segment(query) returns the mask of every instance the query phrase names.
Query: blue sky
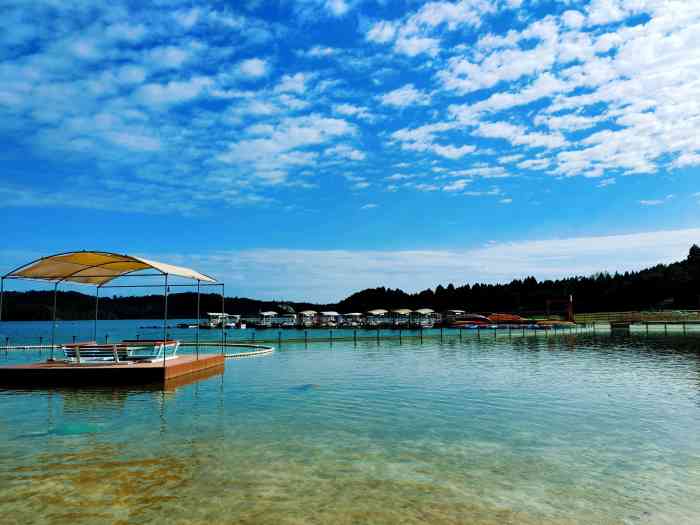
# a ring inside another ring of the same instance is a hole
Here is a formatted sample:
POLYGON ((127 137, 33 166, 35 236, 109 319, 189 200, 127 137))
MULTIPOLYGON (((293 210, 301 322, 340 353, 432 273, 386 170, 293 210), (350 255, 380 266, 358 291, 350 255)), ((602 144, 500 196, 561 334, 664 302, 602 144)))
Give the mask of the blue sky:
POLYGON ((665 0, 465 0, 461 1, 297 0, 233 2, 92 2, 77 0, 8 1, 0 9, 5 26, 0 36, 0 197, 3 228, 2 271, 33 257, 73 249, 99 249, 131 253, 194 266, 228 283, 232 295, 329 301, 366 286, 387 285, 416 290, 448 282, 496 281, 533 274, 539 278, 631 268, 684 257, 691 242, 700 242, 700 103, 700 2, 665 0))

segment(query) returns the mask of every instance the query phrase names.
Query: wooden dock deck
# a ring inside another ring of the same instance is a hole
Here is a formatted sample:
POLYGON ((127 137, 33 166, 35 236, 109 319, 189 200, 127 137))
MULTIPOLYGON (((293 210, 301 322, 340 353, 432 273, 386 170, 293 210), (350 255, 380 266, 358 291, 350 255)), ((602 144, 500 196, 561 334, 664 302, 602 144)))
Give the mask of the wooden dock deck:
POLYGON ((220 354, 200 354, 198 357, 194 355, 182 355, 162 362, 146 363, 70 364, 63 362, 42 362, 0 367, 0 386, 34 386, 110 385, 161 384, 172 383, 175 379, 217 368, 224 369, 226 357, 220 354))

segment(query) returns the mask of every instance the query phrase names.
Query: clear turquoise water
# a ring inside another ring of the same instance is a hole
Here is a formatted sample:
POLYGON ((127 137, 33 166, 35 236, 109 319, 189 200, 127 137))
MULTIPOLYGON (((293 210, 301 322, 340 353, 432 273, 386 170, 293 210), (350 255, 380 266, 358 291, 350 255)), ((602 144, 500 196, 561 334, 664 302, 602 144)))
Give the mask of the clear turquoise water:
MULTIPOLYGON (((700 337, 561 336, 556 337, 500 338, 428 340, 396 340, 301 344, 286 343, 271 356, 228 361, 224 373, 167 390, 115 389, 0 391, 0 523, 349 523, 605 523, 700 523, 700 337)), ((34 352, 0 354, 0 363, 37 359, 34 352)))

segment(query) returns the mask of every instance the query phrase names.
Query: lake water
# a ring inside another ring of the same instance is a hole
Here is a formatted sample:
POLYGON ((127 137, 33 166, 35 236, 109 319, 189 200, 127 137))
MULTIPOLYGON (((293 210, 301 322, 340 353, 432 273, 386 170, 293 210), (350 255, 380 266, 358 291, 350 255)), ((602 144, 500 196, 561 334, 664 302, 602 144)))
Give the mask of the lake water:
MULTIPOLYGON (((100 388, 84 389, 0 390, 0 523, 11 524, 173 523, 178 524, 250 523, 279 524, 319 523, 624 524, 697 524, 700 518, 700 339, 695 334, 686 337, 573 335, 457 339, 454 335, 444 340, 386 339, 380 341, 287 343, 270 356, 228 361, 224 373, 167 390, 100 388)), ((15 340, 37 338, 37 330, 50 334, 49 324, 3 323, 0 330, 15 340)), ((38 359, 37 351, 0 353, 0 365, 38 359)), ((138 322, 116 322, 108 328, 118 337, 134 337, 138 322)), ((79 323, 72 329, 90 332, 92 323, 79 323)))

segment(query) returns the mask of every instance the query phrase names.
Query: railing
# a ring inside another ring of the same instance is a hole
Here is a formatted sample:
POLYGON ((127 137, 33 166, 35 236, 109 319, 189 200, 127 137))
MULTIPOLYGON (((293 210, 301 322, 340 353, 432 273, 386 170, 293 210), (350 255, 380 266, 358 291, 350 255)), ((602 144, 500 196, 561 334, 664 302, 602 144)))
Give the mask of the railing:
POLYGON ((695 321, 700 321, 700 310, 677 310, 673 311, 641 311, 606 312, 575 314, 575 319, 577 323, 615 322, 629 322, 633 323, 644 322, 672 322, 695 321))
MULTIPOLYGON (((596 328, 593 324, 587 325, 580 324, 575 326, 560 326, 535 328, 527 326, 503 326, 498 328, 486 327, 477 329, 453 328, 422 330, 379 329, 375 330, 346 329, 322 331, 314 330, 289 332, 281 330, 277 331, 266 330, 259 332, 251 331, 246 339, 230 339, 225 336, 223 340, 200 340, 198 344, 193 340, 181 339, 181 347, 221 347, 263 345, 330 343, 340 342, 383 341, 434 341, 505 338, 510 337, 534 337, 541 336, 596 333, 596 328)), ((51 349, 51 345, 24 344, 7 340, 0 342, 0 351, 15 350, 35 351, 40 353, 51 349)), ((604 329, 597 327, 598 332, 603 333, 604 329)), ((62 345, 56 345, 54 349, 60 349, 62 345)))

